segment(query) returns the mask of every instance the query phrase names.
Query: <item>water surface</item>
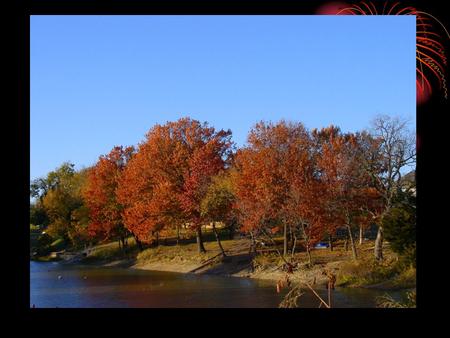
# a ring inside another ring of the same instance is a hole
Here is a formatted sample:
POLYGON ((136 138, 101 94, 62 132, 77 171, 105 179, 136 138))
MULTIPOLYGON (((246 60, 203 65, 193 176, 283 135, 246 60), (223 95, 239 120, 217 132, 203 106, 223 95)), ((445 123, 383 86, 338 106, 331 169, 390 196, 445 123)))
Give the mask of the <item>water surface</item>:
MULTIPOLYGON (((99 267, 63 264, 56 262, 43 263, 31 261, 30 266, 30 306, 40 307, 79 308, 93 307, 98 308, 104 307, 113 308, 140 307, 208 307, 237 308, 243 307, 260 308, 278 307, 285 293, 277 294, 274 281, 259 280, 244 278, 187 274, 106 267, 99 267)), ((384 295, 385 291, 362 289, 342 289, 333 292, 333 307, 375 307, 375 296, 384 295)), ((311 293, 307 293, 300 298, 299 307, 318 307, 319 302, 311 293)), ((318 290, 319 294, 326 299, 327 290, 318 290)), ((400 297, 400 292, 389 293, 396 298, 400 297)))

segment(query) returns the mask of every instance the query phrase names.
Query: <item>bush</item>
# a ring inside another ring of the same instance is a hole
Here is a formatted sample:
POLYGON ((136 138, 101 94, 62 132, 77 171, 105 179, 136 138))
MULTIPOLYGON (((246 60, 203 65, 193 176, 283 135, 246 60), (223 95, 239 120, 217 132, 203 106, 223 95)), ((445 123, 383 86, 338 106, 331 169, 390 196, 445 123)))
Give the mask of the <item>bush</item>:
POLYGON ((41 203, 37 202, 30 205, 30 221, 32 224, 41 225, 45 228, 49 223, 49 219, 47 214, 46 211, 41 203))
POLYGON ((40 236, 39 235, 38 242, 38 246, 42 248, 50 246, 53 241, 53 238, 49 235, 46 233, 45 233, 40 236))
POLYGON ((407 261, 415 266, 416 256, 416 215, 415 202, 411 203, 410 199, 407 203, 399 203, 384 216, 382 222, 386 240, 389 241, 392 250, 398 254, 403 256, 407 261))
POLYGON ((373 258, 363 260, 353 261, 347 262, 341 265, 339 270, 337 284, 341 286, 360 286, 367 285, 382 284, 383 287, 395 289, 414 288, 416 284, 416 269, 405 259, 387 259, 381 262, 378 261, 373 258))
POLYGON ((397 275, 400 271, 400 266, 392 261, 385 260, 384 262, 380 262, 372 258, 366 260, 361 259, 357 261, 352 261, 342 264, 338 277, 338 284, 343 286, 348 285, 358 286, 376 284, 387 281, 397 275))

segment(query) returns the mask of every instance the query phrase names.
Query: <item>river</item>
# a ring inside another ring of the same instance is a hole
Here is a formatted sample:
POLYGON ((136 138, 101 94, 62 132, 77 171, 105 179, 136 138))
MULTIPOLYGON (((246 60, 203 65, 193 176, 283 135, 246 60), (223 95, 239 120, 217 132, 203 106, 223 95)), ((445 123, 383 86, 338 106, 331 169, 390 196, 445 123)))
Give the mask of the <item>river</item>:
MULTIPOLYGON (((277 294, 274 281, 250 279, 244 278, 187 274, 106 267, 99 267, 63 264, 56 262, 45 263, 31 261, 30 266, 30 307, 34 306, 38 308, 105 308, 180 307, 263 308, 278 307, 286 291, 277 294)), ((385 291, 353 288, 337 288, 333 293, 333 307, 375 307, 375 297, 385 294, 385 291)), ((311 293, 307 293, 299 299, 299 306, 306 308, 317 308, 320 302, 311 293)), ((389 292, 396 299, 400 298, 402 292, 389 292)), ((326 290, 318 290, 320 295, 326 299, 326 290)))

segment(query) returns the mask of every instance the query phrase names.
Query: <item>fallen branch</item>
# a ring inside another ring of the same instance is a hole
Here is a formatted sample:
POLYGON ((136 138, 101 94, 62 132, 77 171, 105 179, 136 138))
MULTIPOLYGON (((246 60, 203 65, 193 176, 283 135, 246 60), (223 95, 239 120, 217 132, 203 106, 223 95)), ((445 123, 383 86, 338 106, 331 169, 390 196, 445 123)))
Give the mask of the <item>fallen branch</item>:
POLYGON ((308 287, 321 302, 322 303, 323 303, 325 307, 330 308, 330 305, 325 302, 312 287, 307 283, 306 282, 306 286, 308 286, 308 287))
POLYGON ((284 298, 282 302, 280 303, 279 308, 293 308, 298 307, 297 303, 297 299, 303 295, 304 293, 302 291, 300 286, 295 286, 297 287, 292 288, 284 298))

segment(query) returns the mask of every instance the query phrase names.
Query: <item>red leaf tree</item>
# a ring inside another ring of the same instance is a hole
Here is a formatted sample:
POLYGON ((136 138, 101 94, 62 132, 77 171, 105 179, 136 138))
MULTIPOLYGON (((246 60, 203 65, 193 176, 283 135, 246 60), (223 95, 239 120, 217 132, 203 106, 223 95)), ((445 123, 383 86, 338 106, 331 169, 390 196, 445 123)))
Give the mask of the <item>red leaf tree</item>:
MULTIPOLYGON (((251 234, 252 238, 256 234, 261 232, 267 236, 279 232, 282 228, 284 241, 282 258, 287 255, 288 245, 288 228, 291 236, 295 238, 296 229, 302 221, 303 230, 307 229, 305 217, 310 210, 305 207, 309 200, 313 200, 311 193, 314 183, 313 177, 314 169, 312 162, 311 143, 308 133, 302 124, 282 121, 276 124, 263 122, 256 124, 249 134, 247 147, 238 151, 236 158, 236 175, 235 179, 237 202, 236 204, 240 212, 243 229, 251 234)), ((308 231, 312 236, 313 223, 309 221, 308 231)))
POLYGON ((338 127, 331 126, 318 131, 312 131, 318 145, 318 157, 317 162, 321 180, 324 187, 321 203, 324 224, 330 234, 335 232, 338 227, 344 226, 347 230, 354 259, 358 257, 352 230, 357 223, 365 224, 369 221, 368 217, 369 213, 375 206, 377 196, 373 195, 373 189, 371 189, 371 178, 363 167, 364 146, 360 135, 351 133, 343 134, 338 127))
POLYGON ((204 252, 201 227, 203 221, 200 210, 200 203, 206 193, 212 177, 225 168, 231 151, 231 131, 216 131, 205 123, 187 118, 182 118, 175 122, 169 122, 164 125, 157 125, 148 132, 145 141, 140 144, 137 154, 133 158, 125 171, 118 190, 118 198, 125 206, 124 217, 126 226, 143 241, 150 242, 153 234, 158 232, 167 227, 189 223, 190 227, 196 231, 199 251, 204 252))
POLYGON ((101 156, 95 166, 89 170, 86 188, 83 195, 89 210, 90 221, 88 229, 91 236, 103 239, 107 239, 118 238, 122 245, 126 244, 125 240, 128 233, 124 225, 124 221, 122 215, 123 205, 116 199, 116 192, 121 174, 133 154, 133 147, 129 147, 115 146, 108 155, 101 156))

